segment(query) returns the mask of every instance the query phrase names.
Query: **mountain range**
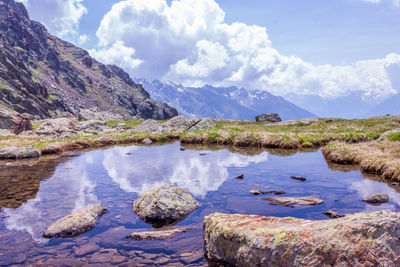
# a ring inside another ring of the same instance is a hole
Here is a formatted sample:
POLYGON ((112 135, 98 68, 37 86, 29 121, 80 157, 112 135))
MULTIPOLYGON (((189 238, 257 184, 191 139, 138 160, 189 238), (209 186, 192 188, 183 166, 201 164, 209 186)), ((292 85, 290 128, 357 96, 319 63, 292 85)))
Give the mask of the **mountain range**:
POLYGON ((90 57, 88 52, 56 37, 49 34, 43 25, 35 21, 30 20, 28 13, 23 4, 12 0, 0 0, 0 108, 12 110, 33 115, 37 118, 45 118, 62 116, 68 113, 78 117, 82 110, 104 111, 127 119, 137 115, 143 118, 167 119, 177 115, 177 111, 164 103, 153 100, 140 84, 134 83, 127 73, 117 66, 107 66, 90 57))
POLYGON ((315 115, 297 106, 281 97, 275 96, 265 91, 250 91, 243 88, 233 87, 216 87, 208 85, 201 87, 186 87, 170 82, 163 82, 156 80, 150 82, 144 79, 135 79, 135 82, 141 83, 154 99, 167 103, 177 109, 179 113, 191 117, 209 117, 240 120, 254 120, 256 116, 262 113, 278 113, 283 120, 317 117, 315 115))

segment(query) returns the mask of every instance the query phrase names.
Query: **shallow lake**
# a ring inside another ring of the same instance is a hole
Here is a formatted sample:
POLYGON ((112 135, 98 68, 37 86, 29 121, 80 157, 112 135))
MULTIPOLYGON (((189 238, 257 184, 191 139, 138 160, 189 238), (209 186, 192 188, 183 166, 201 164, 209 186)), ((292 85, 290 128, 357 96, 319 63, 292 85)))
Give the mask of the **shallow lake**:
POLYGON ((56 158, 45 158, 16 165, 0 166, 0 265, 53 265, 78 266, 87 264, 133 266, 151 265, 188 266, 206 265, 203 255, 202 224, 204 216, 215 212, 255 214, 269 216, 291 216, 310 219, 329 219, 321 213, 331 208, 341 214, 382 210, 400 210, 400 193, 374 176, 365 177, 359 170, 328 165, 320 150, 299 153, 253 149, 246 149, 215 147, 187 146, 185 151, 181 151, 179 142, 160 146, 120 146, 99 150, 64 155, 56 158), (178 224, 178 226, 196 226, 197 230, 179 235, 166 241, 136 241, 125 238, 131 231, 152 228, 133 213, 131 203, 142 193, 163 184, 170 183, 188 189, 201 204, 200 208, 178 224), (93 230, 74 238, 44 240, 41 235, 51 223, 74 211, 101 202, 109 211, 100 218, 98 225, 93 230), (248 192, 253 189, 265 191, 282 190, 287 192, 284 196, 314 196, 325 200, 322 205, 310 207, 291 207, 273 206, 248 192), (362 202, 362 198, 375 193, 388 193, 391 202, 378 206, 372 206, 362 202), (303 182, 290 179, 292 175, 306 176, 307 181, 303 182), (237 174, 244 174, 244 180, 233 179, 237 174))

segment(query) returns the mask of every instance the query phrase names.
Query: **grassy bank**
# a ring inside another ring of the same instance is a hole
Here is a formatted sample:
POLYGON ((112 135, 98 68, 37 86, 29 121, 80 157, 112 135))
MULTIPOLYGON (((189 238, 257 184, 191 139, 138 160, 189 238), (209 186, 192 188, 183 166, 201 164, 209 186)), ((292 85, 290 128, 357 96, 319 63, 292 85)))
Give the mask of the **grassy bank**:
MULTIPOLYGON (((357 143, 375 140, 384 132, 400 127, 400 116, 382 117, 358 120, 324 119, 319 119, 273 124, 266 124, 248 121, 218 121, 216 127, 204 130, 178 133, 138 133, 131 129, 122 130, 106 133, 100 133, 87 136, 79 136, 61 139, 53 137, 31 136, 0 137, 0 147, 34 145, 45 153, 60 149, 67 150, 91 147, 96 147, 113 144, 141 143, 145 138, 150 138, 154 142, 162 142, 172 140, 179 140, 183 143, 192 144, 212 144, 231 145, 239 147, 260 147, 289 149, 312 148, 319 147, 333 141, 343 141, 349 143, 357 143)), ((140 121, 129 121, 124 124, 128 127, 134 127, 140 124, 140 121)), ((110 121, 108 125, 114 125, 122 122, 110 121)))
POLYGON ((340 164, 351 164, 358 165, 364 172, 377 174, 386 180, 400 182, 400 140, 389 138, 387 140, 381 141, 376 141, 354 144, 350 144, 343 142, 332 142, 322 149, 324 155, 328 161, 340 164))

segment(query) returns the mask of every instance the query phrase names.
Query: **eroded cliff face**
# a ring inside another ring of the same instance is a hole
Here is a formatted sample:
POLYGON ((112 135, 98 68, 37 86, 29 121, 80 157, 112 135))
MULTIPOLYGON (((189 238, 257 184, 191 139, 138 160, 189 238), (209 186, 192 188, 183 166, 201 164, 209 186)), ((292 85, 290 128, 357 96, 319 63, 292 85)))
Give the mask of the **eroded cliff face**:
POLYGON ((40 118, 45 118, 61 116, 65 112, 78 116, 81 110, 88 109, 111 112, 127 118, 137 115, 145 119, 168 119, 177 115, 177 111, 166 104, 153 100, 140 84, 134 83, 127 73, 115 66, 107 66, 98 62, 89 56, 88 52, 56 37, 49 34, 44 26, 37 22, 30 20, 28 13, 22 3, 15 2, 15 0, 0 0, 0 108, 8 108, 21 113, 28 113, 40 118))

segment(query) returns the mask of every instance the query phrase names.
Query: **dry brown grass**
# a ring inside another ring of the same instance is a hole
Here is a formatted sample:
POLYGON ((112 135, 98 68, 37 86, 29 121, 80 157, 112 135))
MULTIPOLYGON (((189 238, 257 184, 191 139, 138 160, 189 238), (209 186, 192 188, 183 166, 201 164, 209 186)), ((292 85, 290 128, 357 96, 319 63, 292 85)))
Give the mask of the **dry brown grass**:
POLYGON ((350 144, 342 142, 332 142, 321 150, 328 161, 340 164, 354 164, 359 165, 362 170, 369 173, 374 173, 379 175, 385 179, 400 182, 400 141, 380 141, 382 142, 375 141, 356 144, 350 144))

